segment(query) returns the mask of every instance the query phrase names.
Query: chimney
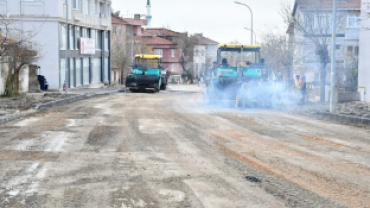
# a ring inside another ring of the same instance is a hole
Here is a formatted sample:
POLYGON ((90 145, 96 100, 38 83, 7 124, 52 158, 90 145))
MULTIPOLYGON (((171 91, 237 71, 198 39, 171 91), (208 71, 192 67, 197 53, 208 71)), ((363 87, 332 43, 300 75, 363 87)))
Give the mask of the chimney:
POLYGON ((141 15, 139 14, 135 14, 134 17, 134 19, 140 19, 141 17, 141 15))

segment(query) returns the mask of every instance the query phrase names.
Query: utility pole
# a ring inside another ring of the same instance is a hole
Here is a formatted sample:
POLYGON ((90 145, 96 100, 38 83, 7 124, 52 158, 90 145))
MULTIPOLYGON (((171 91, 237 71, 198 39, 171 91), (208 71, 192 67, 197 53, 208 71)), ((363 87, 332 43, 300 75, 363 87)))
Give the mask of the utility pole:
POLYGON ((336 36, 337 16, 337 0, 333 0, 333 13, 332 32, 332 45, 331 64, 331 87, 330 106, 330 112, 332 112, 332 113, 336 111, 336 68, 336 36))
POLYGON ((68 60, 69 52, 69 32, 68 15, 68 0, 65 0, 66 10, 66 42, 65 59, 65 94, 68 94, 69 78, 69 58, 68 60))
POLYGON ((253 27, 253 13, 251 8, 247 5, 243 3, 236 1, 233 2, 236 4, 237 4, 245 6, 248 8, 251 14, 251 45, 253 45, 253 30, 254 32, 253 27))

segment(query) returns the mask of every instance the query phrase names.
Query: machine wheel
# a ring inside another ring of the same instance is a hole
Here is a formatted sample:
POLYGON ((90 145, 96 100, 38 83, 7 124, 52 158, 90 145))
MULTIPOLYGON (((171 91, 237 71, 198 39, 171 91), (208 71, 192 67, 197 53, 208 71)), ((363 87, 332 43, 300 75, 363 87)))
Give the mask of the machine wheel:
POLYGON ((160 90, 166 90, 166 85, 162 84, 160 90))

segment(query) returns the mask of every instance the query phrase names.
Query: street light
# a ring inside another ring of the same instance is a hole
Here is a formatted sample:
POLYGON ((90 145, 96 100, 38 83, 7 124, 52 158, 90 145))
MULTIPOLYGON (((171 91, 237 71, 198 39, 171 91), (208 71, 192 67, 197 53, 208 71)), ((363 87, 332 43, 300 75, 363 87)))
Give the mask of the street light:
MULTIPOLYGON (((256 44, 257 40, 257 39, 255 31, 253 31, 254 35, 254 41, 256 44)), ((252 31, 250 28, 244 27, 245 30, 249 30, 252 31)))
POLYGON ((237 4, 245 6, 250 10, 251 16, 251 45, 253 45, 253 30, 254 32, 253 27, 253 13, 250 7, 247 5, 243 3, 236 1, 233 2, 236 4, 237 4))

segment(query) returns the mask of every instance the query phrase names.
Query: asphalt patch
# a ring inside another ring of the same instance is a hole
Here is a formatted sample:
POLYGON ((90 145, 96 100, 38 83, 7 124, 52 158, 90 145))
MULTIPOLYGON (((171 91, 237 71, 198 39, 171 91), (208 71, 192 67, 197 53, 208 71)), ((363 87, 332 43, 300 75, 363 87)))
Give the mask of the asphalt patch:
POLYGON ((263 182, 259 179, 253 176, 245 176, 245 179, 250 182, 256 183, 260 183, 263 182))

